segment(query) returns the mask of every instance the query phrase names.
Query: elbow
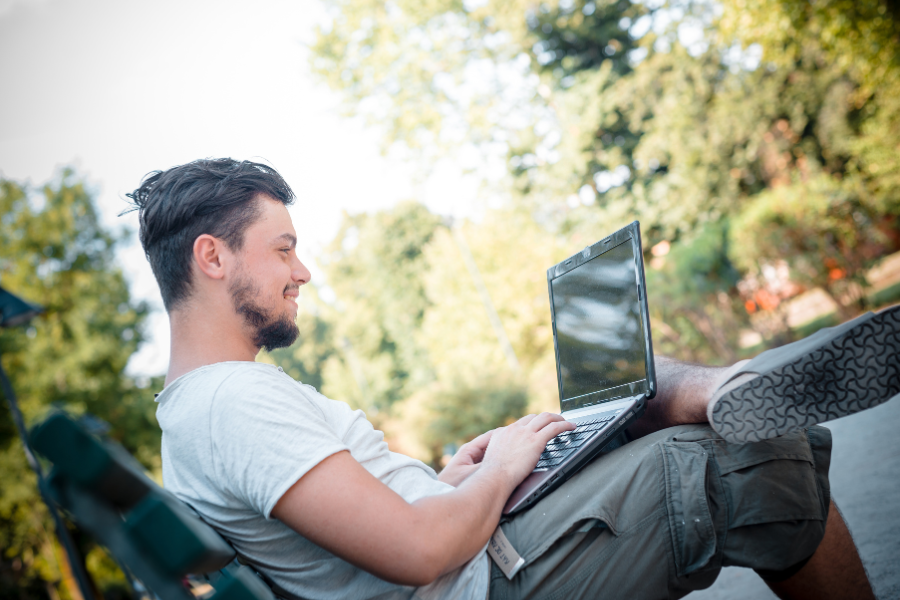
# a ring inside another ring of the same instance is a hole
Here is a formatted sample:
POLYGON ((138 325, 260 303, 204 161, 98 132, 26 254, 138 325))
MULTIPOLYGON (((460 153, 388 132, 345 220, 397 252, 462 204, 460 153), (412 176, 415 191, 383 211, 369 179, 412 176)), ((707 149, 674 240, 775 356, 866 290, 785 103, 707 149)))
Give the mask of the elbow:
POLYGON ((440 575, 440 573, 435 571, 430 571, 421 573, 411 574, 402 581, 395 582, 404 585, 415 587, 420 587, 428 585, 434 582, 440 575))
POLYGON ((410 546, 410 550, 399 578, 403 580, 396 583, 418 587, 429 585, 439 578, 447 570, 446 557, 434 545, 428 544, 410 546))
POLYGON ((404 585, 419 587, 431 584, 443 575, 458 567, 469 557, 465 556, 472 541, 465 536, 467 528, 459 526, 458 520, 450 519, 443 515, 435 515, 435 510, 426 510, 435 500, 431 498, 423 501, 424 507, 414 503, 402 526, 394 529, 390 546, 396 553, 389 552, 383 555, 385 565, 390 565, 391 574, 389 578, 392 582, 404 585))

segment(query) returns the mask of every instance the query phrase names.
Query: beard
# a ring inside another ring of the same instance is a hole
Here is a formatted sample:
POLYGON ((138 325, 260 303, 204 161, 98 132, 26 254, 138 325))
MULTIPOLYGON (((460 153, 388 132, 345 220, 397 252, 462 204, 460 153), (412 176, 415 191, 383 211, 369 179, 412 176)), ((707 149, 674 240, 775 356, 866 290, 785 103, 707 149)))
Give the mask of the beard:
POLYGON ((235 311, 242 317, 246 325, 252 330, 255 345, 267 351, 291 346, 299 337, 299 330, 294 320, 286 312, 276 316, 275 311, 267 309, 258 305, 253 300, 261 295, 259 289, 248 276, 240 275, 229 287, 235 311))

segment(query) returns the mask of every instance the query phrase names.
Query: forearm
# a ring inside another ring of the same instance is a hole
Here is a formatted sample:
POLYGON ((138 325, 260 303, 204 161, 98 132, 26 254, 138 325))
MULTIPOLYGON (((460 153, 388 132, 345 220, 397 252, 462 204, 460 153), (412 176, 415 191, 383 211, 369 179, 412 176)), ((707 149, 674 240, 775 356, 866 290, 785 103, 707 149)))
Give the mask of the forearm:
POLYGON ((575 427, 557 415, 543 413, 539 415, 528 415, 510 425, 482 435, 464 446, 456 463, 470 473, 454 490, 410 503, 360 465, 348 451, 339 452, 323 460, 298 480, 279 500, 271 514, 311 541, 354 565, 388 581, 418 586, 432 582, 442 574, 458 567, 474 556, 486 543, 499 522, 503 506, 515 487, 531 472, 547 442, 563 431, 571 431, 575 427))
MULTIPOLYGON (((425 497, 410 503, 393 493, 380 497, 371 497, 361 509, 368 514, 360 519, 361 526, 343 529, 346 522, 343 518, 329 523, 319 520, 311 539, 359 567, 385 580, 405 585, 421 586, 432 582, 440 576, 464 564, 483 548, 499 522, 503 506, 515 486, 500 469, 483 466, 457 488, 446 493, 425 497)), ((347 514, 347 510, 338 510, 338 514, 347 514)))
POLYGON ((428 497, 410 503, 363 468, 348 452, 344 451, 325 459, 296 482, 277 503, 272 515, 311 541, 356 566, 385 580, 406 585, 421 586, 433 581, 442 574, 462 564, 477 553, 487 540, 499 520, 503 504, 511 491, 512 484, 495 468, 480 469, 461 486, 446 493, 428 497))
POLYGON ((515 487, 499 469, 484 468, 470 475, 454 492, 423 498, 412 505, 423 512, 424 537, 433 553, 437 555, 436 562, 441 567, 438 574, 446 573, 462 565, 483 548, 498 525, 505 502, 515 487))
POLYGON ((434 503, 437 509, 431 516, 432 529, 428 536, 438 541, 430 547, 441 553, 441 574, 462 564, 483 548, 498 525, 503 507, 515 488, 532 470, 548 441, 560 433, 574 429, 573 425, 557 414, 543 413, 539 415, 528 415, 508 426, 488 432, 463 445, 447 467, 447 482, 459 482, 455 491, 427 500, 427 504, 434 503))

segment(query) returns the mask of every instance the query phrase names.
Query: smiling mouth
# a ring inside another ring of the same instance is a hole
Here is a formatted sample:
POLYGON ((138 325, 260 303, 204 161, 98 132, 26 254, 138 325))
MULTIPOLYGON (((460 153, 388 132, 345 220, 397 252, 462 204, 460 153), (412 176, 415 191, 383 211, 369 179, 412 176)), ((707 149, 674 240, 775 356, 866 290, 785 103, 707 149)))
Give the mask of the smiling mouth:
POLYGON ((283 294, 283 298, 292 302, 296 304, 297 299, 299 295, 299 286, 297 287, 290 287, 286 288, 283 294))

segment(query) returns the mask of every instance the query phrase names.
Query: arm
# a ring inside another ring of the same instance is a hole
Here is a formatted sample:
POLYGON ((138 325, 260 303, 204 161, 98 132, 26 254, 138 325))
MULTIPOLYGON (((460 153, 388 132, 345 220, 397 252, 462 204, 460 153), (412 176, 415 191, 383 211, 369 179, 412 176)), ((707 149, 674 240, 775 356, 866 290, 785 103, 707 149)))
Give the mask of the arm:
POLYGON ((386 580, 407 585, 424 585, 465 563, 484 546, 498 524, 504 504, 517 485, 530 473, 546 443, 561 432, 574 427, 557 415, 543 413, 525 417, 513 424, 490 432, 481 463, 456 489, 444 494, 423 498, 410 504, 363 468, 347 451, 337 453, 318 464, 289 489, 275 506, 271 514, 308 539, 360 568, 386 580))

